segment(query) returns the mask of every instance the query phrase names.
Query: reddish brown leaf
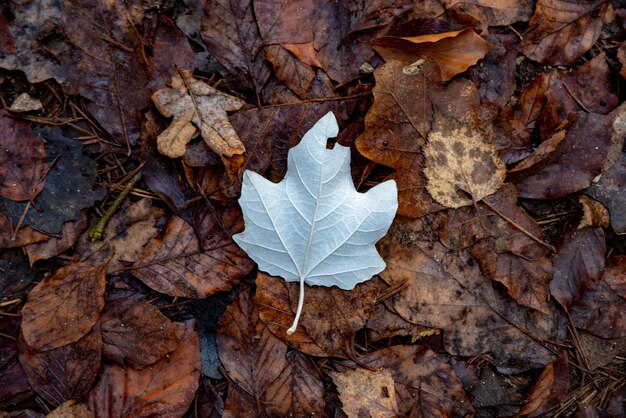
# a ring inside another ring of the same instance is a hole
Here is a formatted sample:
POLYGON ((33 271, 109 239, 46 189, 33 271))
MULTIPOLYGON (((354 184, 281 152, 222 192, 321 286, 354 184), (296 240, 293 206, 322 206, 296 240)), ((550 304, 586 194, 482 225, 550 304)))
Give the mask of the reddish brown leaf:
MULTIPOLYGON (((585 188, 592 184, 592 180, 604 170, 608 158, 615 142, 624 140, 621 134, 616 134, 610 126, 611 117, 592 113, 569 113, 566 137, 556 145, 553 152, 539 165, 535 165, 526 171, 517 171, 516 179, 515 184, 521 197, 540 199, 552 199, 562 197, 585 188)), ((621 107, 615 111, 621 111, 621 107)))
POLYGON ((302 349, 309 350, 311 354, 315 353, 315 348, 319 347, 325 356, 348 355, 352 352, 354 335, 359 329, 363 328, 373 308, 378 292, 378 283, 371 280, 360 284, 350 291, 342 290, 336 287, 311 286, 307 288, 307 295, 305 299, 300 320, 303 330, 299 336, 286 338, 286 332, 293 322, 298 302, 299 285, 295 282, 279 284, 282 280, 273 276, 265 275, 261 278, 265 283, 258 287, 259 299, 263 304, 264 320, 271 322, 276 334, 281 338, 302 349), (316 345, 311 347, 311 341, 316 345))
POLYGON ((569 308, 572 318, 577 327, 582 328, 593 334, 603 338, 620 338, 626 336, 626 319, 624 315, 626 308, 626 256, 610 258, 602 278, 583 293, 581 299, 569 308))
POLYGON ((149 242, 133 267, 132 273, 153 289, 172 296, 181 296, 193 298, 204 298, 218 291, 228 290, 251 270, 253 263, 232 240, 229 233, 223 230, 221 224, 236 229, 241 219, 238 210, 229 207, 218 222, 213 211, 207 209, 203 215, 198 227, 204 231, 200 243, 192 226, 176 216, 172 216, 167 223, 163 234, 149 242))
POLYGON ((248 403, 257 407, 248 410, 249 416, 257 416, 261 414, 267 414, 271 416, 293 416, 323 415, 323 385, 318 376, 315 367, 297 352, 287 355, 287 346, 272 334, 266 325, 261 321, 253 293, 250 289, 242 289, 238 295, 219 320, 217 334, 218 353, 230 379, 238 388, 231 387, 225 407, 225 416, 233 416, 233 406, 248 399, 248 403), (230 400, 230 396, 243 399, 239 401, 230 400))
POLYGON ((566 398, 569 388, 569 367, 567 354, 564 354, 554 362, 547 365, 535 382, 526 398, 526 402, 520 411, 518 415, 526 415, 532 418, 546 412, 558 404, 566 398))
POLYGON ((271 69, 265 58, 265 54, 252 7, 252 1, 248 0, 239 2, 223 1, 214 2, 205 4, 201 31, 202 39, 212 55, 241 81, 244 87, 252 89, 258 93, 265 84, 271 73, 271 69))
POLYGON ((447 220, 443 222, 439 233, 442 243, 452 249, 463 249, 472 246, 472 254, 478 261, 483 272, 492 279, 500 282, 506 286, 511 297, 521 304, 549 314, 548 304, 549 296, 548 286, 552 276, 552 265, 548 258, 549 250, 521 232, 520 228, 540 240, 543 233, 538 224, 520 207, 516 206, 517 198, 515 187, 507 183, 501 190, 484 200, 502 215, 514 223, 509 222, 485 204, 478 204, 478 212, 474 206, 447 212, 447 220))
POLYGON ((618 98, 611 87, 611 77, 605 54, 601 53, 590 61, 572 70, 564 71, 555 70, 541 74, 532 81, 523 91, 515 107, 515 117, 519 119, 531 129, 536 125, 539 129, 542 138, 546 139, 561 122, 566 119, 569 112, 576 111, 585 111, 602 114, 606 114, 613 110, 618 104, 618 98))
POLYGON ((68 400, 79 400, 86 395, 97 376, 100 365, 102 346, 100 330, 96 326, 86 335, 77 341, 61 347, 46 351, 38 351, 28 347, 24 341, 20 339, 20 361, 32 387, 40 396, 53 405, 57 406, 68 400))
POLYGON ((50 236, 39 232, 28 226, 20 228, 14 238, 14 225, 12 225, 11 219, 0 211, 0 249, 20 247, 42 242, 50 239, 50 236))
POLYGON ((555 309, 551 309, 548 315, 524 308, 500 294, 488 278, 481 273, 478 265, 467 250, 459 251, 448 250, 439 241, 437 231, 445 217, 429 215, 418 220, 397 218, 386 239, 379 244, 380 250, 387 264, 387 268, 380 276, 391 285, 405 284, 405 288, 392 298, 393 308, 408 322, 444 329, 444 346, 449 353, 456 355, 473 355, 490 351, 502 367, 509 367, 513 370, 544 366, 553 360, 552 353, 519 329, 521 327, 537 337, 558 340, 564 338, 564 321, 555 309))
POLYGON ((150 78, 149 88, 154 91, 162 88, 170 82, 172 74, 176 71, 176 67, 183 68, 193 67, 195 55, 185 34, 180 30, 176 26, 168 17, 158 14, 158 24, 154 34, 151 57, 150 78))
POLYGON ((417 2, 410 0, 372 0, 361 3, 351 3, 350 6, 352 14, 352 31, 356 32, 370 30, 390 26, 395 19, 408 15, 413 18, 420 19, 435 19, 445 17, 445 10, 439 0, 428 0, 417 2))
POLYGON ((590 288, 599 277, 604 269, 606 247, 604 233, 602 228, 586 227, 582 229, 569 230, 565 233, 563 242, 553 260, 555 269, 554 276, 550 284, 550 291, 553 297, 566 309, 574 302, 580 299, 582 293, 586 288, 590 288))
POLYGON ((441 71, 443 81, 447 81, 456 75, 466 71, 470 66, 474 65, 487 54, 492 47, 479 35, 471 29, 466 29, 459 31, 408 37, 388 37, 378 38, 370 43, 375 46, 376 51, 388 62, 392 60, 398 60, 408 66, 422 58, 429 58, 437 63, 441 71))
POLYGON ((280 45, 268 45, 265 49, 266 58, 273 64, 277 78, 291 89, 291 91, 301 98, 305 98, 311 89, 316 74, 314 69, 299 60, 296 56, 280 45))
POLYGON ((524 0, 443 0, 442 3, 446 9, 447 13, 464 21, 468 19, 471 23, 475 20, 486 26, 505 26, 520 21, 526 21, 530 18, 532 11, 532 1, 524 0))
POLYGON ((45 181, 44 177, 46 157, 43 140, 32 134, 29 123, 10 118, 3 110, 0 114, 0 129, 3 133, 0 137, 0 176, 0 196, 15 201, 21 201, 34 200, 44 187, 45 181))
POLYGON ((29 293, 27 301, 22 310, 22 330, 24 338, 29 347, 35 350, 47 350, 63 346, 79 340, 91 330, 98 320, 104 304, 105 278, 105 266, 84 262, 69 264, 57 270, 49 276, 45 278, 29 293))
POLYGON ((376 341, 397 336, 410 336, 415 337, 425 335, 430 335, 439 331, 410 323, 393 311, 384 303, 381 302, 376 304, 372 313, 368 319, 366 325, 369 337, 372 341, 376 341))
POLYGON ((31 266, 39 260, 45 260, 56 256, 62 253, 75 244, 81 235, 87 228, 87 216, 86 212, 82 212, 79 220, 67 222, 63 224, 60 237, 51 237, 47 240, 42 242, 34 243, 25 246, 24 249, 29 259, 31 266))
POLYGON ((365 132, 357 139, 356 146, 365 157, 377 162, 397 169, 396 178, 398 185, 399 215, 417 217, 443 208, 426 193, 424 177, 420 173, 424 159, 421 150, 425 143, 433 116, 433 108, 440 110, 447 117, 463 122, 472 122, 478 102, 475 87, 469 81, 461 79, 454 81, 444 88, 440 85, 440 77, 436 64, 427 60, 421 69, 415 71, 396 61, 390 62, 377 69, 375 73, 374 103, 368 112, 365 121, 365 132))
POLYGON ((169 355, 150 366, 140 370, 112 365, 105 365, 96 383, 87 396, 86 402, 95 417, 174 417, 183 416, 191 404, 198 388, 200 373, 200 354, 197 335, 194 330, 193 320, 176 324, 178 338, 181 344, 169 355))
POLYGON ((604 23, 611 15, 609 3, 602 0, 538 0, 535 11, 529 23, 529 31, 525 34, 523 42, 523 52, 529 58, 539 62, 554 65, 571 65, 587 51, 596 41, 600 34, 604 23))
POLYGON ((122 366, 127 365, 139 369, 155 362, 178 347, 179 342, 176 335, 176 326, 153 305, 130 298, 108 302, 106 307, 102 314, 100 327, 102 334, 104 357, 117 363, 122 366))
MULTIPOLYGON (((410 346, 401 345, 372 352, 358 358, 358 365, 372 369, 384 368, 390 371, 395 383, 396 397, 400 413, 407 416, 412 412, 418 414, 409 416, 430 416, 434 417, 463 416, 473 412, 473 408, 462 387, 460 379, 450 364, 448 356, 437 354, 425 346, 416 345, 410 346)), ((353 362, 345 362, 340 369, 353 368, 357 365, 353 362)))

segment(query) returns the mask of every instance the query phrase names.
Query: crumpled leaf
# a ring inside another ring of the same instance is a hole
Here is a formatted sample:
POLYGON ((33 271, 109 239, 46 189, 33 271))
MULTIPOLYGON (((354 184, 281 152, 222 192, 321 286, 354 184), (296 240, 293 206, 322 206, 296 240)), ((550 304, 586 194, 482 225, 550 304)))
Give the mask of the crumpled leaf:
POLYGON ((494 145, 486 141, 480 133, 468 125, 461 125, 449 119, 437 118, 433 128, 428 137, 428 142, 424 150, 425 162, 423 171, 428 180, 426 188, 431 196, 439 203, 450 208, 456 208, 473 204, 485 197, 494 193, 503 185, 506 172, 505 166, 498 156, 494 145))
POLYGON ((355 418, 363 416, 368 416, 372 418, 391 418, 398 415, 398 410, 395 393, 394 381, 390 371, 384 368, 379 370, 370 370, 359 368, 342 373, 332 372, 330 374, 339 392, 339 395, 342 402, 342 411, 350 418, 355 418))
POLYGON ((529 31, 524 35, 523 46, 523 53, 529 58, 544 64, 559 65, 571 65, 594 45, 600 34, 604 23, 612 15, 610 3, 603 0, 538 0, 535 11, 529 23, 529 31))
POLYGON ((245 171, 240 204, 243 211, 246 229, 232 238, 258 263, 260 269, 289 281, 300 281, 300 295, 294 324, 287 333, 295 331, 303 301, 305 283, 311 285, 336 286, 347 291, 384 269, 385 264, 373 245, 386 233, 397 209, 397 191, 395 181, 385 182, 362 194, 356 191, 350 175, 350 150, 338 144, 331 150, 326 149, 327 139, 338 135, 338 127, 333 114, 329 112, 305 135, 300 144, 289 151, 289 169, 282 182, 275 184, 250 171, 245 171))
POLYGON ((417 61, 421 58, 428 57, 437 63, 441 71, 443 81, 447 81, 456 75, 466 71, 470 66, 474 65, 491 50, 492 46, 472 29, 463 29, 465 30, 409 37, 384 37, 373 40, 371 43, 379 54, 388 62, 392 60, 398 60, 408 65, 417 61))
POLYGON ((207 144, 214 152, 223 157, 231 157, 245 152, 245 148, 230 123, 226 112, 238 110, 244 105, 245 101, 221 92, 202 81, 195 79, 191 70, 180 69, 173 75, 171 88, 164 88, 159 90, 152 95, 152 99, 160 112, 167 117, 174 117, 170 126, 157 137, 158 148, 161 153, 172 158, 182 157, 186 150, 186 146, 199 129, 203 138, 207 144))
POLYGON ((17 201, 24 201, 33 200, 40 193, 44 186, 45 180, 44 176, 46 155, 42 139, 32 134, 29 123, 9 117, 4 111, 0 111, 0 150, 0 197, 17 201))
POLYGON ((38 350, 56 348, 79 340, 91 330, 98 320, 104 304, 105 280, 105 265, 94 265, 87 262, 69 264, 57 270, 51 275, 42 280, 28 295, 28 299, 22 310, 22 329, 25 341, 32 348, 38 350))
POLYGON ((123 368, 117 365, 105 365, 85 401, 96 418, 101 417, 126 417, 130 418, 145 417, 176 417, 183 416, 190 406, 198 389, 200 374, 200 354, 193 321, 187 321, 183 323, 176 323, 177 335, 180 343, 174 351, 149 367, 138 370, 129 367, 123 368))

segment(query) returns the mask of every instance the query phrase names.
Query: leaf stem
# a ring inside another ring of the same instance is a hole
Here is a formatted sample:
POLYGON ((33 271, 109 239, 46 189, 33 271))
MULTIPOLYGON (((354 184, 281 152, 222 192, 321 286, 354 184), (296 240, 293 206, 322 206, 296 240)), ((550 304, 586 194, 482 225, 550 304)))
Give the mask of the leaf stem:
POLYGON ((304 277, 303 275, 300 279, 300 283, 299 296, 298 304, 296 314, 294 321, 292 325, 287 331, 287 335, 292 335, 296 330, 299 320, 303 306, 304 296, 304 277))

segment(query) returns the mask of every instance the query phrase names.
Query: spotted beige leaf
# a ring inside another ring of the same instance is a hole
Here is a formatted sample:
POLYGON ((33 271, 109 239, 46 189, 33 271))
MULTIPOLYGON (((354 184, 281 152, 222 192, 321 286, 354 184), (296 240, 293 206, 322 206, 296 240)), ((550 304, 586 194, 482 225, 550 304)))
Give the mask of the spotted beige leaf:
POLYGON ((390 418, 398 415, 398 410, 395 393, 393 377, 388 369, 372 370, 359 368, 343 373, 331 372, 331 376, 339 392, 339 395, 343 405, 342 409, 349 418, 355 417, 368 416, 374 418, 390 418))
POLYGON ((470 205, 495 192, 502 186, 506 172, 504 164, 497 155, 495 146, 485 140, 479 132, 468 125, 463 125, 450 119, 437 117, 435 121, 435 125, 428 138, 428 143, 424 150, 425 164, 423 171, 428 181, 426 188, 435 201, 449 208, 455 208, 470 205))

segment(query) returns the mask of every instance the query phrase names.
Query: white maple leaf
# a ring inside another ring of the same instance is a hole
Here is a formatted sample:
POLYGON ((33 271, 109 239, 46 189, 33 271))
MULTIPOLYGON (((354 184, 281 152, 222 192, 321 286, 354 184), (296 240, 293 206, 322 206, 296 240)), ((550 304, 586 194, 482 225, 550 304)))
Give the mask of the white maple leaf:
POLYGON ((385 263, 373 245, 385 235, 397 211, 397 188, 394 180, 383 182, 365 193, 357 193, 350 175, 350 148, 336 144, 332 150, 326 148, 328 138, 338 136, 338 127, 334 115, 329 112, 308 131, 298 145, 290 149, 288 156, 288 170, 284 179, 274 184, 251 170, 244 173, 240 202, 245 222, 245 230, 232 238, 258 265, 260 270, 287 280, 300 282, 299 302, 293 325, 287 332, 291 334, 295 331, 301 313, 304 296, 304 285, 336 286, 347 291, 383 270, 385 263))

